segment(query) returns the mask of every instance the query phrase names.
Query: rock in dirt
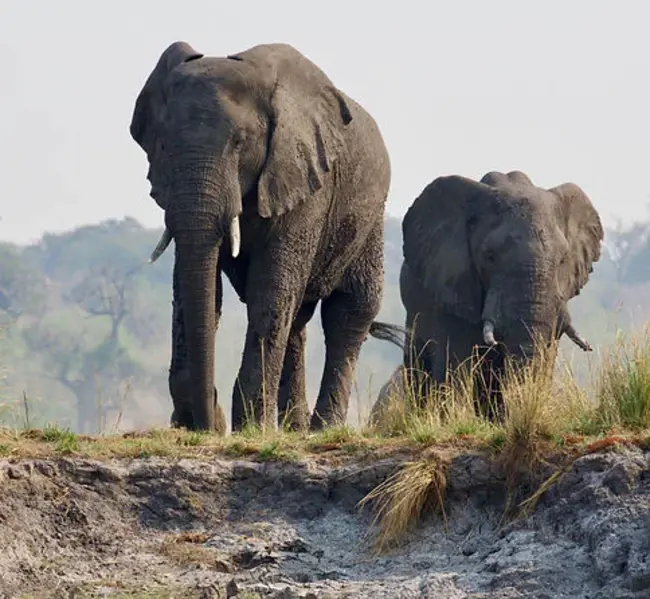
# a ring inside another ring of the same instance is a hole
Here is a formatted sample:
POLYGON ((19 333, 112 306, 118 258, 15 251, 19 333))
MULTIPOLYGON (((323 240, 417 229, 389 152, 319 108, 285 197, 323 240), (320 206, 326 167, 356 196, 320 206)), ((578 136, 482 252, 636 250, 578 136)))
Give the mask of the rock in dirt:
POLYGON ((391 553, 375 557, 369 550, 367 533, 372 515, 355 507, 360 499, 401 465, 397 457, 373 463, 330 467, 306 461, 295 463, 259 463, 237 460, 167 462, 163 458, 103 463, 83 460, 0 460, 0 597, 124 597, 149 592, 151 597, 316 599, 330 597, 485 599, 638 599, 650 597, 650 454, 635 448, 582 457, 541 500, 532 515, 513 521, 504 519, 505 494, 503 478, 482 455, 460 455, 449 464, 444 519, 431 515, 391 553))

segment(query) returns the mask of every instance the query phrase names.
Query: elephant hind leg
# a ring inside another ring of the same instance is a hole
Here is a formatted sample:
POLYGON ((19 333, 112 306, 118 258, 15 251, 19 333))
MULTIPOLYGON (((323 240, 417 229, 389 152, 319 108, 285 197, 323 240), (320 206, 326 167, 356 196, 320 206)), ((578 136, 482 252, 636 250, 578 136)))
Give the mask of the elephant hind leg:
POLYGON ((343 285, 323 301, 321 307, 321 315, 326 347, 326 356, 320 390, 310 424, 310 430, 317 430, 327 426, 342 424, 346 422, 351 387, 358 357, 363 343, 367 337, 371 325, 379 311, 383 286, 383 254, 382 250, 383 236, 383 221, 369 236, 364 253, 356 259, 344 278, 343 285))
POLYGON ((306 395, 305 364, 306 327, 313 315, 316 307, 316 303, 308 303, 301 306, 296 315, 288 339, 282 374, 280 380, 278 394, 278 426, 288 428, 292 430, 306 430, 309 424, 309 410, 306 395))

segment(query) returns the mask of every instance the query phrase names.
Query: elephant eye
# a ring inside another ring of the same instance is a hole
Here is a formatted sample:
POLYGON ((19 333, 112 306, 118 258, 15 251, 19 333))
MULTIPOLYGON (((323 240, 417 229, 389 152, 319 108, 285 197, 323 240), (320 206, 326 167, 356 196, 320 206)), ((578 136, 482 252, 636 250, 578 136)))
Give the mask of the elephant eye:
POLYGON ((487 250, 485 256, 486 261, 489 263, 494 263, 496 259, 496 255, 494 251, 490 250, 487 250))

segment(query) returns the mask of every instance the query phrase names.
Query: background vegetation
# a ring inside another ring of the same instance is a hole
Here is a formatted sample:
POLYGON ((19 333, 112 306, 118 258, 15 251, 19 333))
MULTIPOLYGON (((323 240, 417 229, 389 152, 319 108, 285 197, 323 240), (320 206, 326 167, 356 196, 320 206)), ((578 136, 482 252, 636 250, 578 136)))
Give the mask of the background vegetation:
MULTIPOLYGON (((153 266, 145 262, 162 231, 143 228, 137 221, 128 218, 87 226, 62 234, 47 234, 36 243, 25 247, 0 242, 0 424, 42 427, 49 422, 84 433, 167 425, 171 406, 166 385, 170 348, 171 279, 173 252, 169 251, 153 266)), ((569 304, 578 330, 597 348, 611 347, 618 334, 638 331, 649 316, 650 256, 650 222, 608 230, 602 256, 582 294, 569 304)), ((217 338, 216 375, 221 401, 229 413, 231 389, 239 366, 246 322, 244 307, 226 283, 223 316, 217 338)), ((350 416, 353 426, 365 417, 378 391, 400 360, 399 350, 388 344, 368 339, 362 351, 350 416)), ((399 297, 398 280, 402 247, 400 219, 386 219, 385 292, 380 319, 403 324, 404 314, 399 297)), ((317 391, 325 353, 318 313, 308 327, 308 392, 313 403, 317 391)), ((592 372, 602 361, 599 350, 588 356, 564 340, 561 345, 562 360, 569 363, 578 381, 588 386, 592 372)))

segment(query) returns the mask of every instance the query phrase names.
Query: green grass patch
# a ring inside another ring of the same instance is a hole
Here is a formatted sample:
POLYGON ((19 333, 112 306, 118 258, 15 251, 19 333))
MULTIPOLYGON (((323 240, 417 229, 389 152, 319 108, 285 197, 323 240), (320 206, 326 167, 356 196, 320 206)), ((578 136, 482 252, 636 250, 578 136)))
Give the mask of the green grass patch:
POLYGON ((594 424, 600 424, 603 431, 616 426, 637 431, 650 428, 650 335, 647 328, 641 337, 637 338, 620 337, 612 349, 605 354, 598 378, 598 407, 595 414, 596 418, 594 424))

